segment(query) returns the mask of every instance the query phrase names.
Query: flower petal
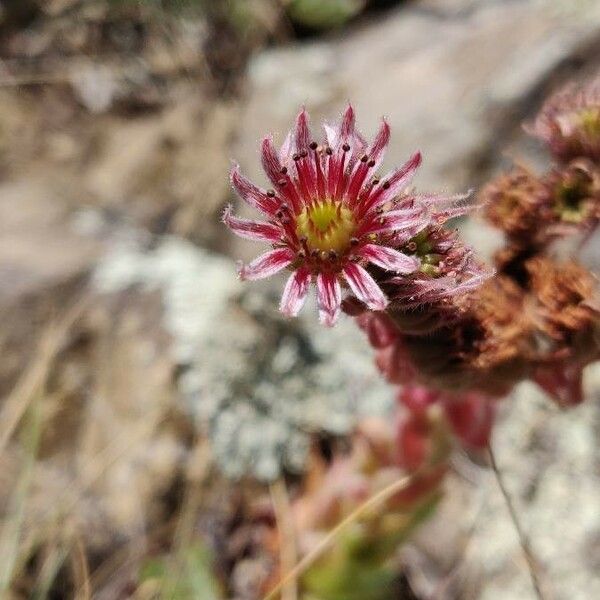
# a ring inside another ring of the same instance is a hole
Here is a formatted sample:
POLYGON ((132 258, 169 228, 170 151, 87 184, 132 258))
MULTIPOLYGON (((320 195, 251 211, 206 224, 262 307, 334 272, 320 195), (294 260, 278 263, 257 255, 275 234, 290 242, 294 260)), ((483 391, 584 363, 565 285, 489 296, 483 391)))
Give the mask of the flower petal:
POLYGON ((339 127, 339 136, 340 140, 345 140, 353 136, 355 129, 355 114, 353 106, 349 103, 345 111, 339 127))
POLYGON ((341 306, 341 287, 336 274, 332 273, 319 273, 317 277, 317 293, 320 322, 327 326, 333 326, 339 317, 341 306))
POLYGON ((335 127, 327 123, 323 123, 323 128, 325 132, 325 138, 328 145, 332 148, 336 146, 337 142, 338 133, 335 127))
POLYGON ((396 233, 407 230, 415 230, 415 234, 431 222, 431 216, 427 214, 422 207, 418 206, 413 208, 401 209, 394 211, 390 211, 381 215, 376 214, 365 220, 355 235, 358 237, 366 235, 381 233, 396 233))
POLYGON ((272 136, 268 136, 263 139, 261 150, 261 157, 263 169, 272 183, 277 187, 282 175, 282 165, 277 151, 274 146, 272 136))
POLYGON ((238 265, 238 274, 241 280, 256 280, 269 277, 286 267, 293 261, 294 255, 293 251, 288 248, 279 248, 263 254, 247 265, 238 265))
POLYGON ((269 136, 263 139, 261 150, 261 158, 263 168, 268 177, 284 199, 291 205, 296 213, 300 212, 302 206, 302 202, 298 195, 297 191, 293 182, 290 178, 287 168, 281 162, 277 151, 274 146, 272 137, 269 136))
POLYGON ((295 134, 294 136, 296 152, 300 153, 304 151, 308 152, 311 139, 311 135, 308 120, 308 116, 306 110, 302 109, 298 115, 296 122, 295 134))
POLYGON ((372 168, 374 172, 377 170, 381 164, 385 155, 385 151, 389 143, 391 130, 389 124, 384 120, 383 120, 379 130, 370 148, 367 150, 367 154, 371 160, 375 160, 375 164, 372 168))
POLYGON ((387 299, 375 281, 364 268, 354 263, 349 263, 344 267, 343 271, 345 278, 356 297, 373 310, 384 310, 388 303, 387 299))
POLYGON ((280 160, 282 164, 287 164, 291 159, 293 152, 293 137, 291 132, 288 132, 280 149, 279 154, 280 160))
POLYGON ((280 305, 280 311, 285 315, 289 317, 294 317, 298 314, 305 302, 310 285, 311 279, 311 273, 309 269, 302 267, 294 272, 289 278, 284 289, 280 305))
POLYGON ((390 136, 390 127, 384 120, 373 143, 362 156, 357 153, 358 148, 358 144, 353 144, 353 155, 355 158, 352 168, 352 172, 346 192, 346 197, 352 206, 359 201, 361 189, 369 173, 374 173, 379 167, 383 159, 390 136))
POLYGON ((270 223, 256 221, 233 216, 232 211, 232 206, 227 206, 223 215, 223 221, 237 236, 254 241, 263 241, 271 243, 279 241, 283 232, 277 225, 270 223))
POLYGON ((359 250, 358 255, 368 260, 372 263, 384 269, 396 272, 402 274, 409 274, 415 272, 419 267, 419 261, 415 258, 402 253, 395 249, 384 246, 373 244, 367 244, 359 250))
POLYGON ((364 209, 373 210, 391 200, 406 188, 414 176, 423 159, 421 153, 417 150, 406 163, 383 179, 380 185, 368 199, 364 209))
POLYGON ((230 180, 232 185, 242 199, 251 206, 268 215, 273 216, 278 209, 278 203, 276 199, 268 196, 267 193, 256 186, 240 173, 240 168, 236 165, 231 169, 230 176, 230 180))

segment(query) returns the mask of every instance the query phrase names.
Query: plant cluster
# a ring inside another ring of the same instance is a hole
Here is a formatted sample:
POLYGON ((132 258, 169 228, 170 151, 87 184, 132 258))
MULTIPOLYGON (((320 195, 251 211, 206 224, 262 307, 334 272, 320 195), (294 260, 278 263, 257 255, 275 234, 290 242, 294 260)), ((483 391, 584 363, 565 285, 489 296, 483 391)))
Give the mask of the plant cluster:
MULTIPOLYGON (((576 259, 578 250, 591 239, 600 218, 600 84, 598 80, 582 86, 570 85, 548 100, 527 132, 545 142, 555 164, 542 176, 521 165, 487 183, 474 202, 469 194, 452 196, 416 192, 409 184, 422 159, 418 151, 401 167, 381 176, 379 172, 391 132, 385 120, 370 144, 356 130, 354 110, 349 106, 337 127, 325 126, 324 140, 313 138, 304 109, 280 150, 269 136, 262 143, 262 163, 273 189, 257 188, 234 167, 230 181, 243 200, 264 214, 265 221, 242 220, 227 207, 223 218, 227 226, 241 237, 270 244, 270 249, 248 265, 238 265, 241 279, 261 279, 286 269, 290 272, 280 303, 285 316, 297 316, 313 283, 316 287, 320 321, 332 327, 342 311, 353 317, 368 337, 383 377, 398 389, 394 425, 366 423, 358 427, 350 453, 327 462, 318 457, 293 507, 299 553, 309 556, 329 530, 353 513, 366 500, 410 473, 409 481, 384 500, 382 509, 360 512, 336 539, 332 549, 304 570, 302 588, 316 598, 389 598, 395 574, 389 563, 398 545, 435 505, 455 446, 480 453, 489 447, 497 402, 523 380, 535 381, 563 408, 582 402, 582 375, 584 367, 600 357, 600 308, 596 276, 576 259), (479 207, 486 221, 503 232, 505 241, 490 267, 483 264, 447 222, 479 207)), ((276 569, 265 586, 270 586, 283 574, 276 569)))

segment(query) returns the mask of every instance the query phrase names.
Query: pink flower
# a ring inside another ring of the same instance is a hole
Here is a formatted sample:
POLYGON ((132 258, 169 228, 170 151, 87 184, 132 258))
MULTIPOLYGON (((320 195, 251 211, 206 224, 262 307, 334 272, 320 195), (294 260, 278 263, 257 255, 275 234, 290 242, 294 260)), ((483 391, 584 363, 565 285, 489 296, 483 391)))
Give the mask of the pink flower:
POLYGON ((305 109, 298 115, 294 131, 289 133, 280 151, 275 150, 271 136, 262 142, 262 164, 274 189, 263 190, 247 180, 236 165, 231 172, 232 185, 241 197, 265 216, 265 221, 248 220, 234 216, 230 206, 225 210, 223 221, 239 237, 271 244, 271 249, 247 265, 240 265, 238 271, 240 278, 250 280, 266 278, 286 268, 292 271, 284 289, 280 309, 286 316, 296 316, 304 304, 310 285, 316 283, 320 320, 329 327, 335 323, 340 313, 343 287, 348 288, 369 310, 382 311, 389 303, 378 282, 368 270, 370 264, 399 279, 419 270, 420 260, 398 250, 428 224, 432 217, 426 203, 404 201, 401 207, 397 207, 397 199, 406 189, 421 162, 421 156, 418 151, 401 167, 380 178, 375 174, 382 161, 390 136, 390 128, 384 120, 373 142, 369 145, 356 130, 353 108, 349 105, 337 129, 325 125, 325 140, 319 144, 311 135, 305 109))

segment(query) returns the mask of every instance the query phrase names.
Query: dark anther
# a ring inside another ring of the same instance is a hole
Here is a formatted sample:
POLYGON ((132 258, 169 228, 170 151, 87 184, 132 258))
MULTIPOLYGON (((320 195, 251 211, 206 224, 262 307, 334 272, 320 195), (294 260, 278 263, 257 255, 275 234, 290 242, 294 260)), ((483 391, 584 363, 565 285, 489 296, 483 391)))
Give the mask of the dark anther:
POLYGON ((275 197, 275 191, 271 189, 267 191, 267 196, 272 198, 275 197))
POLYGON ((372 185, 374 186, 379 184, 380 182, 380 180, 376 178, 372 180, 372 185))
POLYGON ((352 237, 350 240, 350 244, 353 246, 355 246, 359 244, 359 239, 355 237, 352 237))
POLYGON ((371 168, 373 168, 374 167, 376 163, 375 160, 371 159, 368 163, 368 167, 371 168))
POLYGON ((349 144, 345 143, 344 145, 343 143, 342 149, 344 152, 348 152, 350 149, 350 148, 349 144))
POLYGON ((360 160, 362 161, 360 162, 367 163, 368 159, 368 157, 366 154, 362 156, 360 160))
POLYGON ((329 249, 329 258, 332 260, 336 260, 338 257, 337 253, 335 250, 331 249, 330 251, 329 249))
POLYGON ((295 153, 292 158, 295 162, 296 161, 300 160, 300 155, 301 154, 295 153))
POLYGON ((308 152, 305 150, 304 150, 300 153, 300 157, 302 158, 306 158, 308 156, 308 152))
POLYGON ((376 209, 376 213, 382 215, 384 211, 383 207, 379 207, 376 209))
POLYGON ((304 250, 299 250, 297 253, 298 258, 302 258, 302 259, 306 257, 306 252, 305 254, 304 250))
POLYGON ((319 256, 319 250, 315 249, 314 248, 311 252, 311 256, 316 258, 317 257, 319 256))
POLYGON ((284 179, 279 179, 277 183, 278 183, 278 185, 283 187, 284 186, 286 185, 286 180, 284 179))
POLYGON ((283 212, 282 210, 278 210, 276 213, 276 216, 278 219, 282 219, 283 217, 283 212))
POLYGON ((315 150, 319 147, 318 146, 317 142, 314 141, 310 143, 310 149, 314 151, 315 150))
POLYGON ((390 188, 390 183, 387 181, 382 184, 383 189, 387 189, 386 190, 390 188))
POLYGON ((332 148, 328 146, 328 147, 325 148, 325 153, 330 156, 333 154, 332 148))
POLYGON ((288 170, 285 166, 281 168, 281 173, 283 174, 287 174, 288 170))

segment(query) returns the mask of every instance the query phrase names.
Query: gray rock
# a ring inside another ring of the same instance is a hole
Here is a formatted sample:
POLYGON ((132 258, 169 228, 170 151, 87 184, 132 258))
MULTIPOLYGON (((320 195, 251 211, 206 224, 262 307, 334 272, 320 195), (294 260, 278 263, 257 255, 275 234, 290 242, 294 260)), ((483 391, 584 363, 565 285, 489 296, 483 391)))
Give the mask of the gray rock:
MULTIPOLYGON (((560 411, 532 383, 521 384, 509 399, 501 404, 499 417, 493 438, 493 448, 500 473, 534 557, 544 597, 556 600, 583 600, 600 597, 600 578, 598 569, 600 557, 600 483, 597 475, 600 453, 597 442, 600 419, 600 366, 596 364, 586 369, 586 403, 569 411, 560 411)), ((445 499, 435 516, 418 534, 416 541, 419 552, 406 551, 405 558, 412 568, 415 582, 426 598, 435 591, 439 599, 492 600, 537 599, 522 546, 493 472, 458 461, 459 474, 450 481, 445 499)))
POLYGON ((358 415, 383 414, 390 406, 392 391, 377 375, 368 344, 349 317, 331 331, 318 326, 315 308, 307 306, 303 320, 285 321, 277 310, 278 299, 266 283, 242 286, 236 278, 233 262, 198 249, 182 239, 166 238, 154 249, 147 252, 140 246, 119 247, 98 266, 94 280, 102 291, 118 292, 134 285, 147 289, 161 289, 164 302, 164 326, 173 338, 171 353, 180 370, 179 388, 201 426, 208 431, 214 456, 224 472, 233 478, 250 474, 267 481, 275 479, 283 468, 298 472, 303 468, 312 432, 347 433, 358 415))
POLYGON ((387 162, 390 167, 402 163, 415 148, 424 151, 424 163, 416 184, 423 188, 458 191, 475 186, 502 158, 502 154, 520 134, 520 122, 536 110, 541 92, 558 71, 564 76, 564 67, 572 57, 583 64, 598 63, 598 56, 594 49, 600 40, 600 5, 596 2, 562 3, 539 0, 509 1, 429 1, 409 3, 345 35, 334 39, 263 51, 253 61, 250 69, 249 96, 235 155, 249 174, 258 175, 257 145, 260 138, 271 131, 283 137, 301 104, 306 104, 316 124, 323 118, 336 119, 348 99, 356 106, 361 127, 369 135, 373 133, 381 116, 386 116, 394 131, 387 162))

